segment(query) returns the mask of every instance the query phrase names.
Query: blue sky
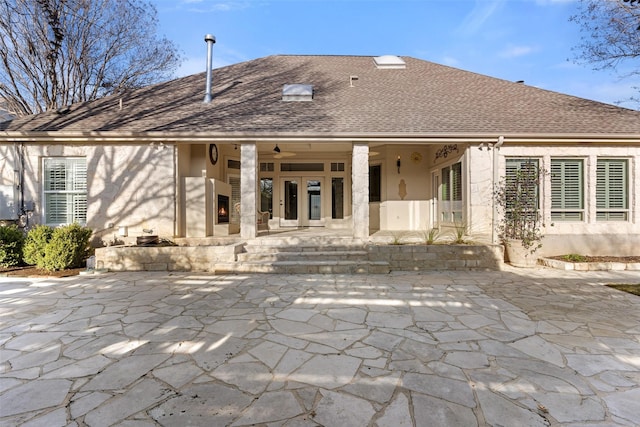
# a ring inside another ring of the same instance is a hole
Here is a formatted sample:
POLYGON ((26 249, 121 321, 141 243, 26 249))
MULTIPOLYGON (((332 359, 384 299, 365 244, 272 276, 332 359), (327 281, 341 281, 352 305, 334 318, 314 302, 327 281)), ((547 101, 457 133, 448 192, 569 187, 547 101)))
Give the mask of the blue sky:
MULTIPOLYGON (((399 55, 410 56, 512 81, 523 80, 528 85, 609 103, 623 100, 637 93, 632 86, 640 86, 640 79, 622 80, 611 71, 593 71, 591 65, 575 65, 573 49, 581 37, 578 26, 568 20, 576 11, 576 0, 256 0, 154 0, 159 13, 160 32, 178 45, 185 59, 177 75, 182 76, 204 71, 206 67, 206 46, 203 35, 210 33, 216 36, 217 42, 214 47, 214 68, 274 54, 399 55)), ((637 108, 636 104, 622 103, 624 107, 637 108)))

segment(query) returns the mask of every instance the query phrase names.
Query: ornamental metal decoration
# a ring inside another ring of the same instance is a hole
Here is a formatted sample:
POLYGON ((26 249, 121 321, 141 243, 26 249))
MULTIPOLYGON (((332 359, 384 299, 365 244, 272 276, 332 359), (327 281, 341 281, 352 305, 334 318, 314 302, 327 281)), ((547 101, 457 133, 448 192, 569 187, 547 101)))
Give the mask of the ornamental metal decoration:
POLYGON ((449 144, 451 145, 446 145, 441 148, 441 149, 437 150, 434 161, 434 164, 438 159, 442 158, 446 159, 450 153, 454 152, 458 153, 458 149, 457 144, 449 144))

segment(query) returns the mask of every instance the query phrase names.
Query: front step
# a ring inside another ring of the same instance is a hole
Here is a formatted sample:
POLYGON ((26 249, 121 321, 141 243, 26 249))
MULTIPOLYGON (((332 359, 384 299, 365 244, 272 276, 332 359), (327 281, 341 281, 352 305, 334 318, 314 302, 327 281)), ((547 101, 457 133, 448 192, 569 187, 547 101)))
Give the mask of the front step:
POLYGON ((324 250, 320 251, 310 251, 294 252, 285 248, 279 248, 275 249, 266 249, 262 252, 246 252, 237 254, 237 260, 240 262, 261 261, 265 262, 269 261, 273 262, 280 261, 297 261, 301 262, 320 261, 355 261, 368 259, 368 252, 363 250, 355 251, 348 251, 342 250, 328 251, 324 250))
POLYGON ((236 273, 264 273, 287 274, 387 274, 391 271, 388 261, 370 261, 364 242, 351 238, 317 236, 303 239, 297 238, 270 238, 253 240, 247 243, 243 252, 237 255, 237 262, 216 262, 215 269, 217 274, 236 273))
POLYGON ((270 262, 256 261, 215 263, 215 274, 258 273, 287 274, 388 274, 390 271, 389 263, 384 261, 276 261, 270 262))

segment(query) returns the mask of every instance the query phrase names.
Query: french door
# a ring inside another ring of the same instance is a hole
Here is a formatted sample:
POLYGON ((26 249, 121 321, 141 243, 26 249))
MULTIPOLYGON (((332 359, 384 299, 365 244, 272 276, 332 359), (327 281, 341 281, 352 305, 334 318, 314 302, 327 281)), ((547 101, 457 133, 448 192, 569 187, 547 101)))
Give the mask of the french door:
POLYGON ((312 226, 324 226, 323 213, 323 193, 324 179, 320 177, 287 177, 281 178, 280 193, 280 226, 285 227, 312 226))

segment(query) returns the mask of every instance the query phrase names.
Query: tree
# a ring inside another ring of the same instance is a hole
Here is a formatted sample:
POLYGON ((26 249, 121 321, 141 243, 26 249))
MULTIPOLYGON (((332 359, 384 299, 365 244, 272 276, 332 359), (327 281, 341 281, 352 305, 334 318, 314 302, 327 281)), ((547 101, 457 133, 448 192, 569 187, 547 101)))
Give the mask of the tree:
POLYGON ((580 0, 578 13, 569 19, 580 26, 582 34, 581 42, 577 47, 577 61, 594 64, 597 70, 607 69, 618 70, 622 62, 630 65, 631 71, 625 71, 621 73, 622 77, 628 77, 640 75, 640 0, 580 0))
POLYGON ((82 102, 170 78, 180 62, 180 56, 175 45, 165 38, 157 36, 157 12, 153 5, 142 0, 0 0, 0 98, 4 98, 9 110, 19 116, 63 108, 75 102, 82 102))

